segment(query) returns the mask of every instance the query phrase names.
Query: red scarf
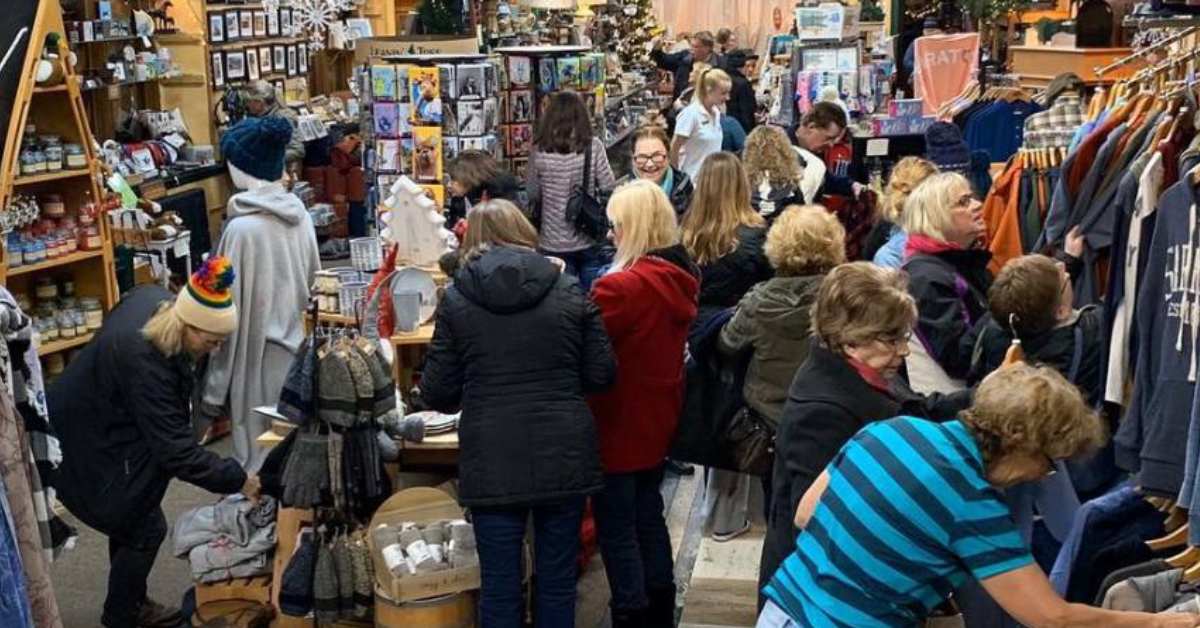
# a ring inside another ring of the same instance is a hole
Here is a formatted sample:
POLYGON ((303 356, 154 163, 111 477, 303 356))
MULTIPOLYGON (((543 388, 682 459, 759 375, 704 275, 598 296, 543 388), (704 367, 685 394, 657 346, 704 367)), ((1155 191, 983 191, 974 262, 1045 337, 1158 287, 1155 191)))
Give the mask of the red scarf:
POLYGON ((891 392, 890 387, 887 381, 877 370, 862 362, 851 357, 847 356, 846 358, 849 363, 870 386, 890 396, 891 392))
POLYGON ((925 235, 909 234, 905 245, 904 258, 907 259, 919 254, 926 254, 933 255, 948 251, 964 250, 964 247, 958 244, 936 239, 925 235))

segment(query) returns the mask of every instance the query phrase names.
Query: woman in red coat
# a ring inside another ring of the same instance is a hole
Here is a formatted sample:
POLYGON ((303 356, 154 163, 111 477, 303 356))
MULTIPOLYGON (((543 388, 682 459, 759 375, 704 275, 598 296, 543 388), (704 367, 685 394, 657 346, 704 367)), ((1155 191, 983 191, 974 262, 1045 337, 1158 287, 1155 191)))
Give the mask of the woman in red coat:
POLYGON ((593 499, 599 542, 611 590, 614 627, 673 627, 675 592, 671 547, 660 490, 664 459, 674 435, 684 393, 684 354, 687 333, 696 315, 700 273, 679 241, 674 210, 660 186, 644 179, 623 186, 612 196, 607 209, 617 249, 612 269, 594 284, 592 296, 600 311, 618 361, 617 383, 611 391, 588 399, 597 423, 606 488, 593 499))

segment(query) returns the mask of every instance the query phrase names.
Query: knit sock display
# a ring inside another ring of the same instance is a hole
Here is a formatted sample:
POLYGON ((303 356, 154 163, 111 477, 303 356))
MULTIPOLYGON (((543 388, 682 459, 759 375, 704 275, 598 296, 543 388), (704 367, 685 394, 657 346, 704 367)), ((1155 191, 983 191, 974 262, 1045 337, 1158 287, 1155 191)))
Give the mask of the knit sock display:
POLYGON ((425 541, 420 529, 414 526, 401 530, 399 535, 400 543, 404 550, 406 558, 409 562, 413 571, 418 574, 430 573, 437 570, 438 562, 425 541))
POLYGON ((421 535, 435 559, 436 563, 442 564, 446 564, 446 558, 445 545, 447 538, 445 522, 438 521, 428 525, 421 530, 421 535))
POLYGON ((343 534, 334 542, 332 551, 338 578, 338 599, 339 617, 345 619, 351 618, 354 614, 355 608, 355 594, 354 571, 347 537, 343 534))
POLYGON ((373 565, 364 530, 359 530, 352 535, 349 547, 353 573, 354 603, 353 618, 359 620, 367 619, 373 611, 374 583, 373 565))
POLYGON ((327 451, 328 439, 325 435, 302 433, 296 439, 284 470, 283 482, 284 486, 283 503, 287 506, 302 508, 312 508, 322 504, 322 492, 329 490, 329 464, 327 451))
POLYGON ((316 547, 311 530, 305 530, 300 535, 297 546, 282 575, 280 583, 279 604, 281 612, 290 616, 303 617, 312 611, 313 601, 314 574, 317 555, 316 547))
POLYGON ((463 520, 457 520, 450 523, 449 563, 451 567, 456 569, 474 566, 479 564, 474 531, 472 525, 463 520))
POLYGON ((317 549, 317 557, 313 580, 313 608, 318 622, 325 623, 332 623, 338 621, 339 609, 339 590, 337 566, 329 543, 319 542, 317 549))

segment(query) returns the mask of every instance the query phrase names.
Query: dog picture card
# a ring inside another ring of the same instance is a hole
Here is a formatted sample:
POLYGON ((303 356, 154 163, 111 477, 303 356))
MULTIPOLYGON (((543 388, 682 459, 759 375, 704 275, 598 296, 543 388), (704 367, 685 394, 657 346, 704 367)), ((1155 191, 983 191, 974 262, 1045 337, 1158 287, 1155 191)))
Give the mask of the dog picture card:
POLYGON ((408 73, 412 105, 412 118, 414 126, 427 125, 441 125, 443 118, 443 103, 440 90, 440 70, 436 67, 420 67, 412 66, 408 73))
POLYGON ((533 117, 533 93, 527 90, 511 92, 509 97, 511 111, 510 122, 515 123, 523 123, 530 122, 533 117))

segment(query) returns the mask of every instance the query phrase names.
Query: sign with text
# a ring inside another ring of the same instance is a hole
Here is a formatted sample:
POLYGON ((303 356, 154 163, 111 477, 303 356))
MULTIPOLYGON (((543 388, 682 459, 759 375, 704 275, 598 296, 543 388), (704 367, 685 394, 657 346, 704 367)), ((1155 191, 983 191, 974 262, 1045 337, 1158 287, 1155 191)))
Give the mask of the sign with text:
POLYGON ((475 54, 479 52, 479 44, 476 38, 472 37, 407 36, 403 37, 373 37, 356 40, 355 48, 355 65, 367 64, 372 59, 377 59, 389 56, 408 55, 432 55, 439 54, 462 55, 475 54))

